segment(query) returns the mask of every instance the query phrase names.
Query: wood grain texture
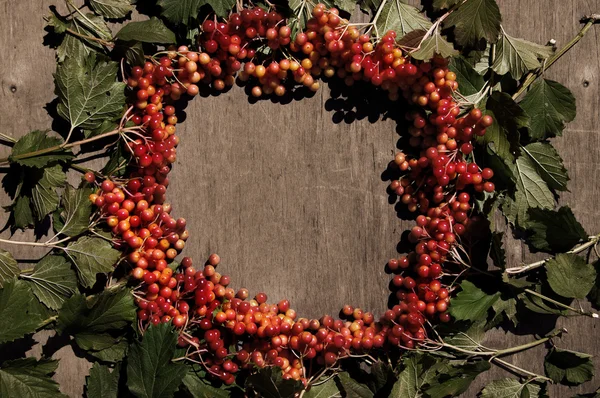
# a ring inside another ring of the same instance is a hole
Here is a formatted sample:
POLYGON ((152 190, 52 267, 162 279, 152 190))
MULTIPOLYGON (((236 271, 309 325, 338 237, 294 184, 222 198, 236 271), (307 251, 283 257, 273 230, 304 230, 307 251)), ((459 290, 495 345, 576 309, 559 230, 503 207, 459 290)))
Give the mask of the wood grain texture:
MULTIPOLYGON (((186 217, 192 235, 184 252, 200 263, 212 252, 218 252, 224 260, 220 272, 231 275, 235 287, 245 286, 253 293, 264 290, 273 302, 286 297, 301 314, 308 316, 337 312, 347 302, 378 313, 386 307, 389 277, 382 270, 387 259, 397 255, 396 246, 403 230, 412 224, 399 219, 389 202, 381 175, 394 151, 398 137, 396 121, 360 106, 350 110, 343 96, 331 100, 329 87, 310 97, 284 104, 268 101, 250 102, 240 87, 219 96, 195 99, 185 110, 185 121, 179 128, 182 143, 173 173, 168 197, 176 215, 186 217)), ((44 107, 54 98, 52 76, 55 67, 53 50, 42 45, 45 33, 43 17, 54 0, 0 1, 5 21, 0 26, 0 49, 4 57, 0 73, 1 131, 16 138, 31 130, 48 128, 52 122, 44 107)), ((600 231, 600 208, 596 205, 600 196, 600 129, 598 115, 600 96, 599 28, 595 28, 545 75, 566 85, 577 98, 578 116, 555 142, 570 172, 569 192, 562 195, 561 204, 568 204, 590 234, 600 231)), ((600 11, 599 0, 499 0, 505 28, 511 35, 542 43, 554 38, 560 47, 578 32, 580 16, 600 11)), ((51 355, 62 360, 55 378, 69 397, 81 397, 89 363, 74 353, 68 341, 55 336, 48 339, 49 333, 38 334, 30 355, 51 355)), ((597 322, 581 317, 560 320, 557 325, 570 331, 559 343, 561 347, 600 355, 600 335, 596 332, 597 322)), ((489 333, 484 344, 500 348, 531 341, 520 329, 508 332, 500 330, 489 333)), ((543 374, 543 347, 508 359, 517 365, 543 374)), ((506 242, 511 267, 538 257, 518 242, 510 239, 506 242)), ((508 375, 496 367, 475 381, 464 397, 474 397, 485 383, 508 375)), ((571 391, 553 385, 550 389, 551 397, 568 397, 575 393, 596 390, 599 378, 571 391)), ((7 247, 20 259, 32 259, 44 253, 26 248, 7 247)), ((16 233, 15 239, 32 239, 31 234, 16 233)), ((0 194, 0 205, 11 203, 5 194, 0 194)), ((540 330, 553 328, 551 323, 540 325, 540 330)), ((361 98, 365 93, 355 92, 351 95, 361 98)), ((8 152, 1 146, 0 157, 8 152)))

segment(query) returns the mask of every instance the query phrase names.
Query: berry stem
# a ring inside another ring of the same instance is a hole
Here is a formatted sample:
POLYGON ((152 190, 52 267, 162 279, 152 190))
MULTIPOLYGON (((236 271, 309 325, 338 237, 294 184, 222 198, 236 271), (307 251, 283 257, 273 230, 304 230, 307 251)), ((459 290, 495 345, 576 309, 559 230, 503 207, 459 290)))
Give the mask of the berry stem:
POLYGON ((535 82, 536 79, 542 75, 544 71, 548 69, 583 38, 592 25, 600 22, 600 14, 593 14, 588 16, 583 17, 581 20, 586 22, 584 26, 573 39, 547 60, 541 68, 537 71, 529 73, 519 90, 511 97, 515 100, 526 91, 529 86, 535 82))
MULTIPOLYGON (((547 261, 552 259, 555 257, 551 257, 529 264, 516 267, 508 268, 504 271, 510 275, 514 275, 530 271, 531 270, 539 268, 545 265, 547 261)), ((600 234, 598 235, 588 237, 588 242, 581 245, 574 249, 567 252, 569 254, 577 254, 593 246, 597 245, 600 240, 600 234)))

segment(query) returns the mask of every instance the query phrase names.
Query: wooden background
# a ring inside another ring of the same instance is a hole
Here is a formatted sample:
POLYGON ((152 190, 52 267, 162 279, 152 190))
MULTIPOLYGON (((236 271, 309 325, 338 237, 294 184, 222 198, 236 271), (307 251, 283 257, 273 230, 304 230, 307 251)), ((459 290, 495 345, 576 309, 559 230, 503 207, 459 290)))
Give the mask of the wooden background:
MULTIPOLYGON (((398 137, 396 122, 379 114, 378 110, 355 106, 342 98, 331 100, 327 86, 312 97, 282 105, 268 101, 250 102, 239 87, 219 96, 195 99, 185 110, 185 123, 178 128, 182 143, 172 177, 168 198, 174 206, 174 214, 186 217, 192 235, 184 252, 201 264, 213 251, 219 253, 224 261, 220 272, 232 275, 233 285, 267 293, 273 302, 285 297, 306 317, 336 312, 347 302, 379 313, 386 307, 388 277, 382 270, 387 259, 397 255, 396 246, 403 231, 411 224, 398 219, 385 191, 387 184, 381 176, 394 151, 398 137)), ((0 71, 0 131, 16 138, 34 129, 46 129, 52 125, 44 106, 54 99, 52 76, 55 68, 54 51, 43 45, 45 33, 43 17, 56 0, 0 0, 3 21, 0 25, 0 50, 3 56, 0 71)), ((569 87, 577 99, 578 117, 555 142, 570 172, 569 192, 563 194, 560 203, 569 205, 590 234, 600 232, 600 129, 599 122, 600 80, 599 27, 593 27, 586 37, 548 72, 546 77, 557 80, 569 87)), ((543 43, 554 38, 560 47, 578 33, 580 16, 600 12, 600 0, 499 0, 506 30, 512 35, 543 43)), ((43 332, 34 337, 43 344, 34 345, 30 355, 50 355, 62 359, 55 377, 64 393, 75 398, 81 395, 90 364, 74 354, 68 342, 43 332)), ((559 320, 557 326, 568 328, 569 334, 557 343, 561 347, 600 355, 598 321, 579 317, 559 320)), ((499 349, 528 341, 533 338, 497 330, 488 334, 485 344, 499 349)), ((544 349, 540 348, 508 359, 518 365, 542 374, 544 349)), ((534 259, 519 242, 509 240, 507 251, 511 266, 534 259)), ((572 391, 554 385, 550 390, 552 397, 566 397, 598 388, 599 377, 572 391)), ((476 380, 464 397, 472 397, 490 380, 508 376, 503 370, 496 368, 476 380)), ((31 259, 44 253, 29 248, 1 245, 20 259, 31 259)), ((14 239, 32 239, 30 234, 17 233, 14 239)), ((10 203, 2 192, 0 205, 10 203)), ((0 156, 6 156, 8 149, 0 148, 0 156)), ((7 214, 0 215, 0 224, 4 224, 7 214)))

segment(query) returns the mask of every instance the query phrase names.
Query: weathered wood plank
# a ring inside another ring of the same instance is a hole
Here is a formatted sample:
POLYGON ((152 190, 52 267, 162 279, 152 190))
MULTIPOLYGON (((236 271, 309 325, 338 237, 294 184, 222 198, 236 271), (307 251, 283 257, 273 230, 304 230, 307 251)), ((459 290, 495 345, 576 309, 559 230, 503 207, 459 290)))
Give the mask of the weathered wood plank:
MULTIPOLYGON (((347 123, 337 109, 338 101, 330 101, 327 87, 313 97, 283 105, 267 101, 250 103, 239 87, 217 97, 195 99, 186 109, 186 121, 179 129, 182 139, 178 161, 172 174, 169 195, 175 214, 187 218, 191 233, 185 253, 200 263, 212 252, 217 251, 223 259, 222 272, 231 275, 235 287, 245 286, 253 293, 265 290, 273 301, 288 297, 301 314, 308 316, 337 312, 344 303, 351 303, 378 313, 386 306, 388 277, 383 273, 383 265, 395 252, 401 233, 410 223, 400 221, 387 201, 386 184, 380 176, 392 154, 397 138, 396 123, 378 116, 347 123)), ((53 51, 43 45, 43 18, 53 0, 17 2, 0 2, 5 18, 0 27, 0 43, 5 65, 0 71, 0 98, 3 104, 0 120, 4 132, 17 137, 30 130, 47 128, 52 122, 43 107, 54 98, 52 79, 54 68, 53 51)), ((600 228, 600 208, 595 205, 599 194, 600 154, 598 110, 600 101, 598 31, 594 30, 547 73, 547 77, 560 81, 572 90, 578 102, 578 117, 569 127, 564 138, 554 140, 570 171, 570 192, 564 194, 560 203, 569 204, 588 231, 595 234, 600 228)), ((513 35, 540 42, 555 38, 559 47, 578 31, 580 16, 600 11, 600 2, 547 0, 541 10, 539 2, 508 0, 499 2, 504 16, 504 27, 513 35)), ((68 396, 81 396, 88 365, 86 360, 77 357, 68 346, 44 351, 63 359, 56 378, 68 396)), ((570 333, 560 341, 560 347, 600 354, 600 345, 595 322, 589 319, 573 318, 560 321, 557 326, 566 327, 570 333)), ((509 358, 515 364, 543 374, 541 348, 534 352, 509 358)), ((485 342, 491 347, 504 347, 528 341, 532 338, 496 331, 485 342)), ((511 265, 533 258, 518 242, 508 242, 511 265)), ((478 380, 464 396, 471 397, 487 382, 507 374, 495 369, 478 380)), ((33 258, 43 252, 17 248, 13 253, 19 258, 33 258)), ((564 388, 552 387, 551 396, 571 396, 564 388)), ((576 390, 588 392, 596 387, 597 379, 576 390)), ((31 353, 39 356, 43 350, 38 344, 31 353)), ((9 204, 9 198, 1 194, 0 205, 9 204)), ((31 234, 16 234, 17 239, 31 239, 31 234)), ((7 154, 6 148, 0 148, 0 156, 7 154)))

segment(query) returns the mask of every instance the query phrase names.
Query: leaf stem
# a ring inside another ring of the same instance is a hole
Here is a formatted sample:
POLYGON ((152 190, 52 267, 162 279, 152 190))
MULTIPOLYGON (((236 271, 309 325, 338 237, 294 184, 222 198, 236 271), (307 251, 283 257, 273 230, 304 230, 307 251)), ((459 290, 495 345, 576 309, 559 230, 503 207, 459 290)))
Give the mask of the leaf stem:
POLYGON ((12 137, 2 133, 0 133, 0 139, 2 139, 9 142, 13 143, 13 144, 17 142, 17 140, 12 137))
POLYGON ((41 323, 39 327, 38 325, 38 329, 40 329, 57 320, 58 319, 58 315, 54 315, 54 316, 48 318, 41 323))
POLYGON ((600 14, 592 14, 581 19, 587 22, 574 38, 548 59, 546 63, 537 71, 529 73, 519 90, 511 97, 515 100, 526 91, 529 86, 534 83, 537 78, 542 75, 544 71, 548 69, 576 44, 580 41, 591 27, 593 24, 600 22, 600 14))
POLYGON ((103 39, 98 38, 80 33, 71 29, 72 28, 67 28, 66 31, 71 34, 75 36, 79 37, 83 39, 93 41, 98 43, 106 47, 110 47, 110 48, 114 47, 114 43, 112 43, 103 39))
POLYGON ((598 314, 593 312, 589 312, 582 309, 576 309, 570 306, 548 297, 533 290, 529 289, 524 289, 525 292, 540 298, 551 303, 555 305, 566 309, 581 315, 590 317, 596 319, 600 318, 598 314))
POLYGON ((531 376, 535 379, 539 379, 549 381, 551 381, 551 379, 547 377, 534 373, 522 368, 515 365, 511 363, 498 358, 492 358, 492 362, 501 367, 505 367, 515 372, 524 374, 530 376, 531 376))
POLYGON ((13 160, 18 160, 25 159, 56 151, 64 149, 68 149, 76 146, 80 146, 89 143, 124 132, 133 131, 129 129, 118 129, 109 132, 92 137, 82 140, 67 144, 66 145, 62 144, 47 148, 18 155, 0 159, 0 164, 4 164, 8 163, 13 160))
MULTIPOLYGON (((539 268, 543 266, 550 260, 554 258, 554 256, 532 263, 516 267, 508 268, 505 271, 507 274, 512 275, 523 273, 535 269, 539 268)), ((596 245, 600 240, 600 234, 598 235, 588 237, 588 242, 587 242, 565 253, 572 254, 577 254, 591 247, 596 245)))

